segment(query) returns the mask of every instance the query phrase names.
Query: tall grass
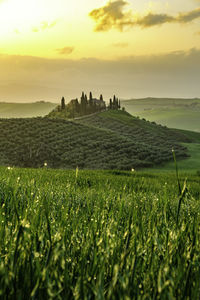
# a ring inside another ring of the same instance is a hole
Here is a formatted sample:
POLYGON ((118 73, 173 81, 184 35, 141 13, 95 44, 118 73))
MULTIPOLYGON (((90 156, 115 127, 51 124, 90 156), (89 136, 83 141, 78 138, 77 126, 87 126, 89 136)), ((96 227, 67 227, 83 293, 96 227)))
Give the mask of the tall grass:
MULTIPOLYGON (((199 215, 200 211, 199 198, 200 198, 199 177, 194 175, 188 178, 185 200, 181 205, 177 225, 177 209, 179 201, 175 175, 169 175, 106 171, 71 171, 6 169, 0 168, 0 295, 1 299, 139 299, 200 299, 200 275, 199 271, 200 247, 199 215)), ((179 174, 180 185, 183 186, 185 176, 179 174)))

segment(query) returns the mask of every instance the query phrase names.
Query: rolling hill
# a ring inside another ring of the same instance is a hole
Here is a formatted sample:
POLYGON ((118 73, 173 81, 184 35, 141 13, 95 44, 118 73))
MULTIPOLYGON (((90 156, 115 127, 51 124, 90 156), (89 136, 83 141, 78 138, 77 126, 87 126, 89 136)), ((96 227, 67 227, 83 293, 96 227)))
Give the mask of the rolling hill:
POLYGON ((77 167, 87 169, 127 169, 148 167, 172 160, 172 155, 171 151, 173 147, 178 158, 188 157, 188 149, 180 144, 183 142, 188 143, 198 141, 200 135, 194 136, 187 133, 176 130, 172 130, 134 117, 126 112, 120 111, 106 111, 101 113, 89 116, 73 121, 62 119, 40 118, 0 119, 0 164, 4 165, 26 167, 43 167, 45 162, 49 167, 56 168, 75 168, 77 167))
POLYGON ((155 121, 157 123, 168 126, 168 127, 188 130, 200 132, 200 117, 199 119, 200 111, 200 98, 189 99, 155 98, 145 98, 143 99, 138 99, 122 100, 121 102, 128 112, 134 115, 136 115, 151 121, 155 121))
POLYGON ((49 102, 39 101, 38 102, 30 103, 14 103, 0 102, 0 118, 20 118, 35 117, 44 116, 50 112, 51 110, 55 108, 57 104, 49 102))

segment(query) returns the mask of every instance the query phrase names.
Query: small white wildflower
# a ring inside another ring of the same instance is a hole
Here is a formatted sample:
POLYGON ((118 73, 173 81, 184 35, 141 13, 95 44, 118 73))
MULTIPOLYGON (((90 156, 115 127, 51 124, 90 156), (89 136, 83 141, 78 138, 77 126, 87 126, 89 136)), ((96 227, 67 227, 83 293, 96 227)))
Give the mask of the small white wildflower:
POLYGON ((44 167, 47 167, 47 162, 44 162, 44 167))
POLYGON ((54 236, 55 241, 59 241, 61 238, 61 234, 57 232, 54 236))
POLYGON ((131 172, 135 172, 135 169, 133 168, 132 167, 131 172))
POLYGON ((40 254, 37 252, 34 253, 35 258, 39 258, 40 254))
POLYGON ((30 228, 30 223, 25 219, 24 218, 21 222, 21 225, 25 228, 30 228))

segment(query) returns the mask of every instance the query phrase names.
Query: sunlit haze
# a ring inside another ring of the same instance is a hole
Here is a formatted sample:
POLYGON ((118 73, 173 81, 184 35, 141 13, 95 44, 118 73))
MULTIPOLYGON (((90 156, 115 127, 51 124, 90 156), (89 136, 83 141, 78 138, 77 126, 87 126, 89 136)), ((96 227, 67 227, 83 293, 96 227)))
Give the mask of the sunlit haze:
POLYGON ((163 0, 151 1, 139 0, 131 1, 119 0, 113 1, 87 0, 83 1, 63 0, 0 0, 0 101, 26 102, 41 100, 58 102, 63 94, 68 101, 73 97, 78 97, 82 90, 98 93, 102 92, 107 98, 115 92, 122 98, 131 98, 152 96, 159 97, 200 97, 200 87, 198 83, 200 72, 199 64, 200 60, 200 0, 175 0, 167 1, 163 0))

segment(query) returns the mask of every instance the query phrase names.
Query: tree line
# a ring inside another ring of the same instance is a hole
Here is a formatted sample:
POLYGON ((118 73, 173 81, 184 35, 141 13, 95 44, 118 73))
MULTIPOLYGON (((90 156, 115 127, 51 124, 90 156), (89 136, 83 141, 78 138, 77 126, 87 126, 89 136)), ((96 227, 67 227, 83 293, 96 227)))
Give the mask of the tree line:
POLYGON ((65 99, 66 98, 62 97, 60 106, 58 106, 58 112, 67 112, 68 116, 69 117, 73 118, 79 116, 81 116, 103 111, 108 109, 117 110, 121 108, 120 100, 114 95, 113 98, 114 99, 110 98, 108 106, 107 107, 106 103, 103 98, 103 95, 101 94, 99 99, 94 98, 91 91, 89 94, 89 99, 87 96, 83 91, 79 102, 78 98, 74 99, 73 99, 67 104, 65 104, 65 99))

